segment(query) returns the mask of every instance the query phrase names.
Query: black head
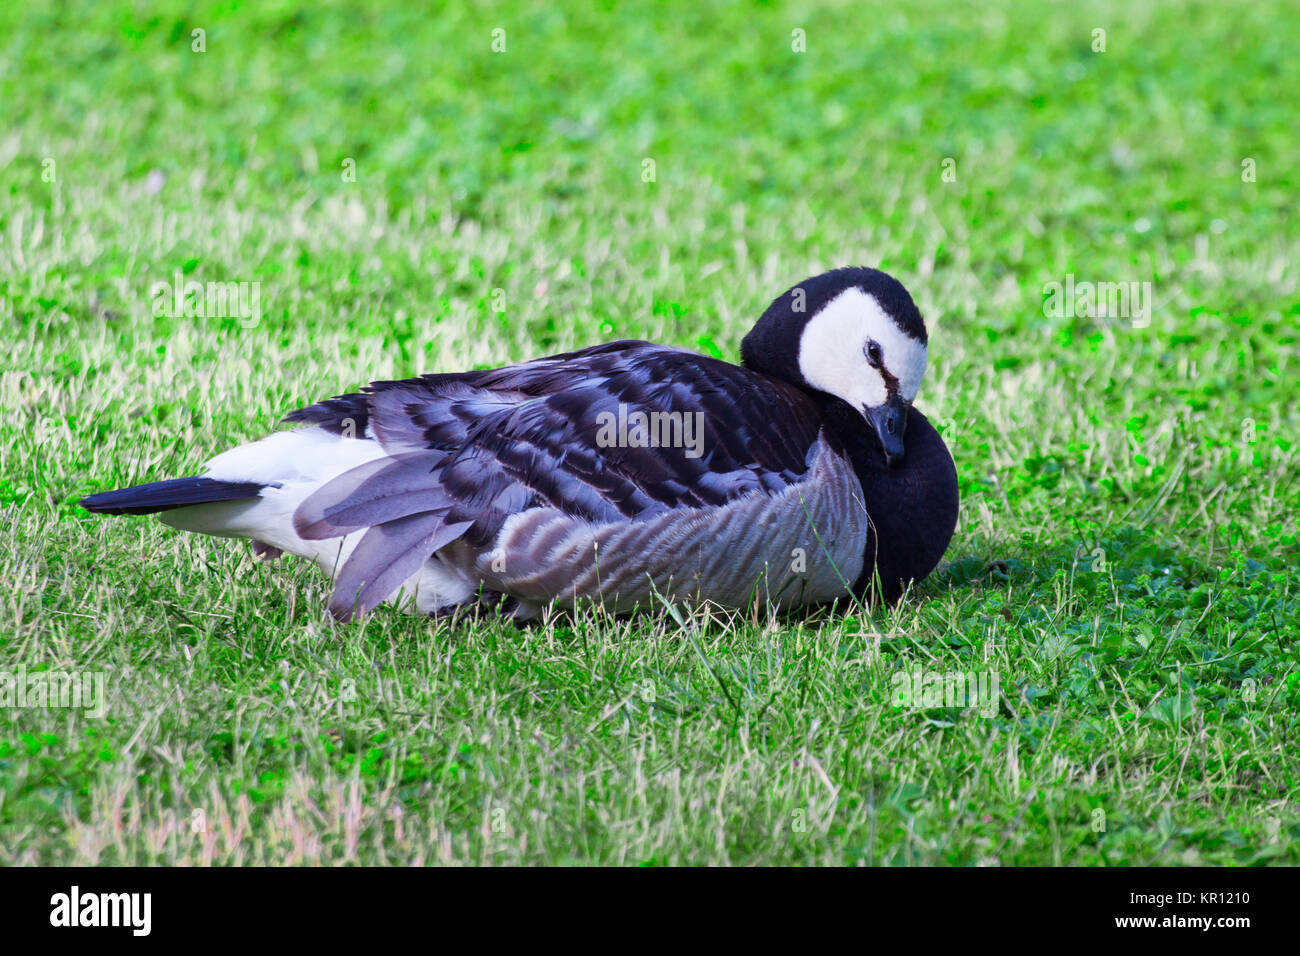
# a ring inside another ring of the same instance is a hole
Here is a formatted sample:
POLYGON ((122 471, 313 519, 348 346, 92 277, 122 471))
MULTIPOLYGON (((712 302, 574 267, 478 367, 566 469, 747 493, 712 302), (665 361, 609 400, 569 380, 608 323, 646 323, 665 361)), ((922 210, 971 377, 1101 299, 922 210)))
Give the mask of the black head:
POLYGON ((894 278, 876 269, 853 267, 830 271, 794 286, 774 300, 741 344, 743 366, 840 399, 862 414, 878 434, 887 461, 892 464, 902 461, 907 415, 923 377, 927 360, 927 335, 923 319, 905 288, 894 278))

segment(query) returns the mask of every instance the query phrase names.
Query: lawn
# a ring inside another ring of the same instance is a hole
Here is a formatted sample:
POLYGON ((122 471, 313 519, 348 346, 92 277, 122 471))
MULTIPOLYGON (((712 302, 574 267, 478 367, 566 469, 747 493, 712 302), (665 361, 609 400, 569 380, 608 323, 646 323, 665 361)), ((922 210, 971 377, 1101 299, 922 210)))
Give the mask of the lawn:
POLYGON ((471 4, 23 3, 0 5, 0 324, 7 353, 0 389, 0 671, 89 675, 103 681, 105 709, 0 706, 0 863, 1091 864, 1300 863, 1300 582, 1296 582, 1300 360, 1296 143, 1300 82, 1291 3, 772 3, 471 4), (375 379, 498 365, 619 338, 646 338, 735 359, 742 336, 774 295, 811 274, 841 264, 879 265, 905 282, 929 322, 931 364, 916 405, 941 424, 960 475, 962 518, 942 568, 892 610, 857 606, 782 618, 664 612, 622 620, 587 611, 522 630, 494 622, 433 622, 387 609, 347 626, 327 615, 328 582, 304 561, 258 562, 245 543, 187 536, 147 518, 96 519, 75 504, 85 493, 194 473, 211 454, 269 432, 289 410, 375 379), (249 320, 168 315, 155 289, 177 281, 258 283, 260 310, 249 320), (1139 283, 1150 311, 1053 308, 1051 283, 1139 283), (900 696, 900 676, 946 680, 959 673, 997 680, 992 707, 900 696))

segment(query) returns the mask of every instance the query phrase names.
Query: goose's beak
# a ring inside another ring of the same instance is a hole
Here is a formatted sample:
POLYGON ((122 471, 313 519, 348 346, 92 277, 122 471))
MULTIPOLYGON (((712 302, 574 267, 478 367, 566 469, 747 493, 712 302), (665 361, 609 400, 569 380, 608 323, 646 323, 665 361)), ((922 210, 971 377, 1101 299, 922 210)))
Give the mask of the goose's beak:
POLYGON ((906 427, 909 404, 896 395, 891 395, 884 405, 864 408, 864 415, 875 430, 881 442, 887 465, 897 466, 904 459, 904 447, 903 438, 906 427))

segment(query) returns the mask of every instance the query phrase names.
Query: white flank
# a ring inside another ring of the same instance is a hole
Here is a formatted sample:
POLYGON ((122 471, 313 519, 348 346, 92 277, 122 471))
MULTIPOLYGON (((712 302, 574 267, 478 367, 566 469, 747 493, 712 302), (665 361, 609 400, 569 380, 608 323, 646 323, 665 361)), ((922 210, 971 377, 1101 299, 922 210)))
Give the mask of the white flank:
MULTIPOLYGON (((224 452, 207 463, 205 477, 232 482, 256 482, 280 487, 265 487, 258 498, 198 505, 164 512, 158 516, 166 524, 184 530, 216 536, 248 538, 313 561, 333 579, 365 533, 364 529, 343 537, 321 540, 304 540, 295 531, 292 519, 299 505, 320 487, 347 471, 388 454, 371 438, 344 438, 316 427, 283 432, 224 452)), ((433 558, 386 599, 388 603, 402 603, 412 598, 414 607, 425 613, 470 599, 476 591, 477 581, 433 558)))
POLYGON ((333 577, 364 532, 356 532, 343 538, 309 541, 298 536, 293 526, 293 515, 302 501, 327 482, 353 468, 386 455, 376 440, 361 438, 344 438, 317 427, 275 433, 266 438, 224 452, 207 463, 205 477, 232 482, 254 482, 281 487, 265 487, 258 498, 198 505, 160 513, 161 521, 176 528, 217 536, 249 538, 313 561, 333 577))

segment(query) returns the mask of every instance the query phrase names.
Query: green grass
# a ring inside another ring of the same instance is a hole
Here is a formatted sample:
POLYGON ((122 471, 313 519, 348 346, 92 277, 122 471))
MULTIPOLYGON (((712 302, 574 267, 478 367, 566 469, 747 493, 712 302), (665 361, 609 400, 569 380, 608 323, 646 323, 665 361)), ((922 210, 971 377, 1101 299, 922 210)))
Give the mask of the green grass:
POLYGON ((1300 862, 1300 596, 1295 579, 1300 306, 1294 153, 1300 66, 1289 41, 1290 3, 974 3, 922 0, 901 6, 651 3, 384 9, 335 3, 0 4, 0 323, 7 352, 0 387, 0 669, 91 671, 106 676, 107 715, 31 707, 0 709, 0 861, 7 863, 617 863, 1142 864, 1300 862), (898 608, 779 619, 576 616, 522 631, 484 622, 450 627, 383 609, 358 626, 331 622, 323 576, 300 561, 256 562, 244 544, 185 536, 148 519, 94 519, 74 504, 84 493, 193 472, 213 453, 268 432, 286 411, 373 379, 500 364, 626 336, 735 356, 741 337, 774 294, 824 267, 878 264, 907 284, 930 323, 932 367, 916 404, 943 425, 961 478, 962 518, 944 566, 898 608), (261 282, 262 322, 153 317, 149 289, 178 271, 195 280, 261 282), (1044 315, 1044 285, 1070 275, 1094 282, 1152 282, 1152 321, 1044 315), (996 711, 896 706, 895 673, 996 673, 1003 697, 996 711), (206 53, 191 51, 192 28, 206 29, 206 53))

